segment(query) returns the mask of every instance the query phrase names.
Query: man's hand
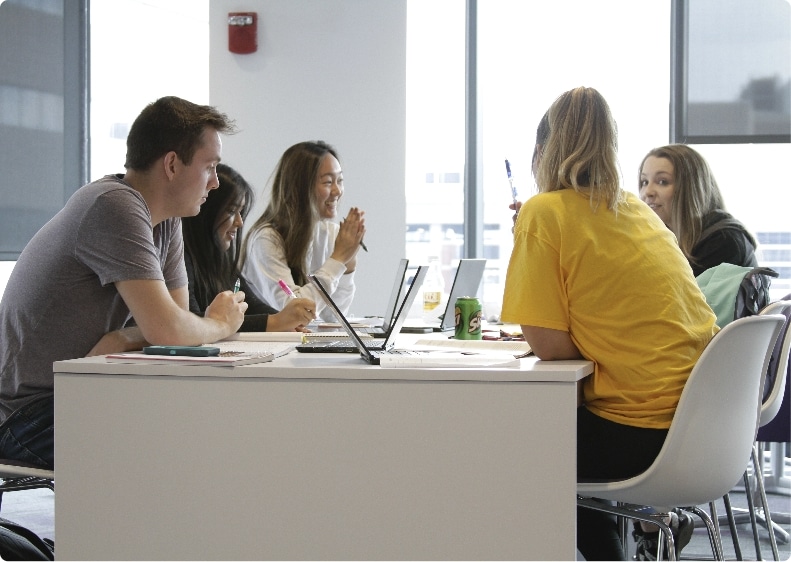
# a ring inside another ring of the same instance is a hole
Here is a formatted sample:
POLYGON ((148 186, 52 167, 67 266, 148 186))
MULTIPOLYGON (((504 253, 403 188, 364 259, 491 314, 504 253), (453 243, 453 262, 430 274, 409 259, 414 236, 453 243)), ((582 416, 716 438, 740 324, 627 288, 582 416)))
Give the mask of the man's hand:
POLYGON ((231 291, 223 291, 216 296, 205 312, 204 317, 209 318, 231 327, 233 332, 237 332, 244 319, 244 314, 248 307, 248 303, 244 302, 245 292, 241 291, 234 293, 231 291))

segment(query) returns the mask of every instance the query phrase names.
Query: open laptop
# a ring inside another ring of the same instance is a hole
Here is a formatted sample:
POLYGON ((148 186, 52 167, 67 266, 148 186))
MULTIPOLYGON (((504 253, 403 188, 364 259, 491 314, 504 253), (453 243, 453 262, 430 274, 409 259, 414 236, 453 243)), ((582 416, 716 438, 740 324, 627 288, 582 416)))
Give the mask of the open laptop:
POLYGON ((418 293, 427 272, 427 266, 420 266, 413 277, 410 285, 395 317, 389 335, 384 339, 367 339, 363 340, 336 304, 318 279, 313 275, 309 276, 310 280, 318 290, 320 295, 327 305, 334 313, 338 321, 349 336, 349 340, 317 341, 308 342, 295 346, 298 352, 307 352, 330 353, 336 352, 345 353, 361 351, 359 352, 388 351, 393 347, 410 308, 418 293))
POLYGON ((385 312, 381 326, 361 327, 356 328, 358 332, 369 334, 375 338, 385 338, 389 336, 396 315, 403 291, 409 260, 405 258, 400 260, 396 273, 394 282, 385 312))
POLYGON ((473 297, 477 296, 486 264, 486 259, 461 259, 459 263, 443 314, 435 322, 431 322, 423 320, 411 319, 409 323, 401 328, 402 332, 422 333, 427 331, 442 332, 455 330, 455 302, 457 298, 468 296, 473 297))

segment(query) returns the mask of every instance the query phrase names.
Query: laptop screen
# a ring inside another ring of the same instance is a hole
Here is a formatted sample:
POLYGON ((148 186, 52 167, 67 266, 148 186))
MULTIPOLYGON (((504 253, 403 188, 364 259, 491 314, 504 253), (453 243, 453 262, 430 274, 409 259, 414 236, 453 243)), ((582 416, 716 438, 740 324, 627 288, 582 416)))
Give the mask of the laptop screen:
MULTIPOLYGON (((425 277, 427 270, 426 266, 420 266, 414 276, 411 284, 395 318, 392 328, 385 341, 384 350, 392 346, 405 320, 411 306, 425 277)), ((352 341, 357 347, 363 357, 370 363, 373 358, 371 351, 367 349, 362 339, 354 329, 316 276, 310 274, 309 279, 317 288, 322 298, 335 315, 342 328, 346 331, 352 341)))

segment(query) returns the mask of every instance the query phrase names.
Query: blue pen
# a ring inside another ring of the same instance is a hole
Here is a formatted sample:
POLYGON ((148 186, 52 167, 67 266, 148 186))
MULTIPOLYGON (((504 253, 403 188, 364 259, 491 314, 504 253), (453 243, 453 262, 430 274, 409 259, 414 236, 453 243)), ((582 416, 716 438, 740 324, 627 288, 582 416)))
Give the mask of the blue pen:
POLYGON ((238 293, 240 289, 240 280, 238 277, 234 284, 233 292, 236 293, 238 293))
POLYGON ((511 190, 513 201, 516 205, 518 196, 516 188, 513 182, 510 166, 508 159, 505 159, 505 165, 508 179, 511 190))

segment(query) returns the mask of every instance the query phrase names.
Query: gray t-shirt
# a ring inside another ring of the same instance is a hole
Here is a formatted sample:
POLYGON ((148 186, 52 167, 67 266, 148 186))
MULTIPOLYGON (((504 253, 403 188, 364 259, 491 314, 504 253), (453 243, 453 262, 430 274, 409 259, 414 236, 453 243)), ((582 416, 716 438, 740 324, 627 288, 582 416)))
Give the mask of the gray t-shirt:
POLYGON ((79 189, 56 216, 39 230, 24 249, 15 265, 0 303, 0 422, 16 409, 38 397, 54 392, 53 362, 85 356, 105 333, 122 328, 130 317, 129 310, 115 288, 114 282, 129 280, 163 280, 170 291, 187 285, 180 218, 165 220, 152 229, 150 212, 142 196, 117 176, 106 176, 79 189))

